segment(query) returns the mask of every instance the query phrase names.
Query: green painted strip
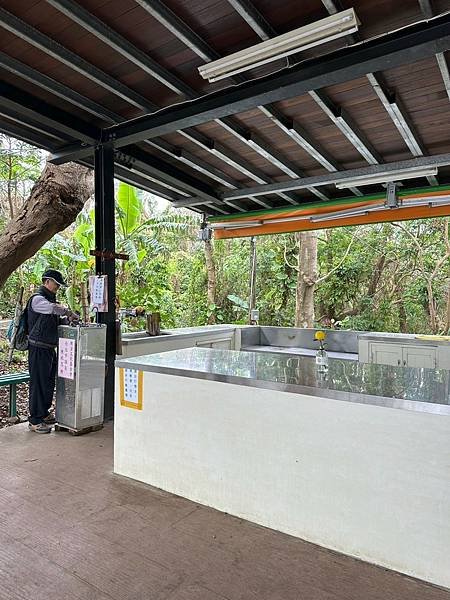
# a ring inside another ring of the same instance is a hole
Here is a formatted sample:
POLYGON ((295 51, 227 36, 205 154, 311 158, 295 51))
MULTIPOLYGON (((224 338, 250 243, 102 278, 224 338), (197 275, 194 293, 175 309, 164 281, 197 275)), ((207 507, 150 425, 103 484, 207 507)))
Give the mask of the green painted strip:
MULTIPOLYGON (((208 219, 211 223, 229 221, 236 219, 241 219, 247 217, 253 217, 269 215, 278 215, 286 212, 290 212, 298 210, 305 210, 322 207, 332 207, 347 204, 351 204, 369 201, 374 201, 386 198, 386 193, 378 193, 378 194, 355 197, 355 196, 327 201, 307 203, 299 205, 290 205, 282 207, 270 209, 252 211, 244 213, 235 213, 218 217, 212 217, 208 219)), ((441 186, 433 186, 403 190, 398 192, 398 196, 402 197, 406 195, 420 193, 427 193, 439 191, 446 192, 450 192, 450 185, 443 185, 441 186)))

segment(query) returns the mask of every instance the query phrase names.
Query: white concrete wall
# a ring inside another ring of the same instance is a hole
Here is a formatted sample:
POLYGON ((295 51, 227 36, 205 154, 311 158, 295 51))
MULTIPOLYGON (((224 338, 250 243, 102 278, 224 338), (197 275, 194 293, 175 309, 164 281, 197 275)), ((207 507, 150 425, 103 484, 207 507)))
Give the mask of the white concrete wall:
POLYGON ((215 508, 359 558, 450 588, 450 417, 342 402, 287 393, 145 372, 144 377, 144 400, 142 412, 116 405, 115 430, 115 472, 144 482, 215 508))
POLYGON ((142 341, 136 341, 132 343, 123 343, 120 358, 127 358, 170 351, 173 350, 187 348, 196 346, 197 342, 201 344, 209 341, 213 343, 222 340, 230 340, 230 349, 240 350, 240 330, 231 330, 214 333, 214 331, 205 334, 178 336, 174 339, 170 335, 158 337, 153 337, 143 338, 142 341))

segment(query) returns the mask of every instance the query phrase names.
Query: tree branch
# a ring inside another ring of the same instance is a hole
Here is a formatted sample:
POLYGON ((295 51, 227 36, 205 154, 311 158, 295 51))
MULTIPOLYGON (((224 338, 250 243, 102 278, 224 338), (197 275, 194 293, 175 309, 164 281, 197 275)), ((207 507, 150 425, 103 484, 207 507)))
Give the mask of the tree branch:
POLYGON ((27 200, 22 208, 8 224, 0 235, 0 289, 12 272, 33 255, 50 239, 57 233, 63 230, 73 222, 94 190, 93 170, 73 163, 58 166, 48 163, 37 182, 33 187, 27 200))
POLYGON ((342 265, 347 257, 353 244, 355 240, 355 236, 352 236, 352 238, 349 244, 343 257, 339 263, 325 275, 321 277, 316 280, 316 284, 318 284, 325 280, 333 273, 339 269, 342 265))

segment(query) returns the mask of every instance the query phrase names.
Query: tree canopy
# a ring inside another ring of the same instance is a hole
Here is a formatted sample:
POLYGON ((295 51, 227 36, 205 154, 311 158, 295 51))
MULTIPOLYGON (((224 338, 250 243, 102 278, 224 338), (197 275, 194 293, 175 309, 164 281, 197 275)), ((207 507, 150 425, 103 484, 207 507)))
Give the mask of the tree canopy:
MULTIPOLYGON (((317 246, 317 264, 314 269, 312 285, 316 324, 343 328, 424 333, 448 333, 450 326, 450 248, 447 217, 427 220, 319 230, 314 236, 317 246)), ((215 240, 209 249, 197 237, 201 217, 186 210, 177 210, 149 195, 124 184, 118 184, 116 191, 116 248, 130 255, 129 262, 117 262, 118 291, 122 306, 133 307, 138 305, 161 313, 163 327, 198 325, 210 322, 248 322, 248 308, 250 261, 250 239, 215 240)), ((17 287, 22 283, 28 292, 38 283, 42 271, 49 266, 61 269, 71 284, 67 292, 67 300, 76 309, 80 305, 80 284, 95 267, 89 252, 94 246, 94 217, 91 203, 87 201, 72 225, 56 234, 10 275, 4 287, 0 299, 0 316, 12 316, 17 287)), ((282 326, 294 326, 296 311, 296 293, 299 281, 311 268, 301 250, 301 242, 299 234, 257 237, 257 273, 256 294, 261 323, 282 326)), ((42 157, 36 150, 22 149, 13 146, 15 168, 10 170, 9 147, 3 143, 0 164, 0 233, 8 230, 42 168, 42 157), (8 190, 26 190, 17 194, 11 213, 8 190)))

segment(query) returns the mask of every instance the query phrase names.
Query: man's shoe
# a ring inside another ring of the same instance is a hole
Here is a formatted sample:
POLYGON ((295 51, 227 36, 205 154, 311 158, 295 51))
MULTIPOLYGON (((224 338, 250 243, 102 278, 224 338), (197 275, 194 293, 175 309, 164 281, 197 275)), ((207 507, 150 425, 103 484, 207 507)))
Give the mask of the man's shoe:
POLYGON ((38 433, 46 434, 51 432, 52 428, 51 426, 43 422, 36 424, 29 423, 29 430, 38 433))
POLYGON ((43 420, 45 424, 52 425, 56 423, 56 419, 54 413, 49 413, 43 420))

